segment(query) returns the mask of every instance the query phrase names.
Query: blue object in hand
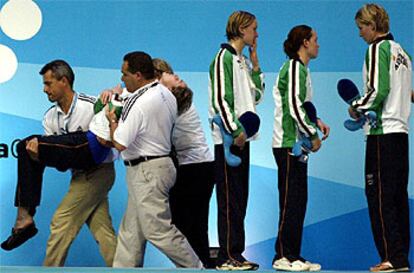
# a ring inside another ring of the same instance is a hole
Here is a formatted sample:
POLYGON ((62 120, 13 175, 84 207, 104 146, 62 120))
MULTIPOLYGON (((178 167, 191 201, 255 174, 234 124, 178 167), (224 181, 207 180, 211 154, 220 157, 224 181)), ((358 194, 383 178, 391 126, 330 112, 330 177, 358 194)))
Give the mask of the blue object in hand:
MULTIPOLYGON (((356 119, 349 119, 344 122, 344 127, 351 131, 356 131, 362 128, 368 122, 370 126, 374 128, 376 127, 377 117, 376 113, 373 110, 368 111, 360 112, 360 117, 356 119)), ((347 104, 352 105, 352 102, 360 98, 359 90, 356 86, 351 80, 347 79, 342 79, 338 81, 337 87, 338 93, 340 96, 347 104)))
MULTIPOLYGON (((223 142, 224 151, 225 159, 227 164, 232 167, 238 167, 241 163, 241 158, 231 153, 230 148, 233 143, 233 137, 230 133, 225 130, 222 120, 219 114, 217 114, 212 118, 211 122, 215 124, 219 127, 222 136, 223 142)), ((258 131, 260 124, 260 119, 257 114, 252 112, 248 111, 239 116, 239 120, 242 125, 247 138, 254 136, 258 131)))
POLYGON ((370 126, 374 128, 376 127, 377 117, 376 113, 373 111, 366 111, 364 114, 357 119, 356 120, 352 119, 347 119, 344 123, 344 127, 350 131, 356 131, 360 129, 368 122, 370 126))
MULTIPOLYGON (((303 133, 299 133, 299 138, 292 148, 292 155, 295 156, 300 156, 304 153, 307 154, 311 152, 312 147, 312 143, 310 137, 306 137, 303 133)), ((317 120, 317 114, 316 109, 313 104, 309 101, 305 102, 304 102, 302 106, 303 106, 310 121, 316 124, 317 120)))
POLYGON ((231 153, 230 148, 233 142, 233 138, 232 135, 227 132, 224 128, 221 118, 219 114, 218 114, 213 117, 212 122, 216 124, 219 128, 223 139, 224 153, 227 164, 233 167, 239 166, 241 163, 241 158, 231 153))
POLYGON ((300 138, 294 145, 292 149, 292 155, 296 156, 300 156, 304 153, 308 154, 309 153, 310 153, 312 148, 312 144, 310 138, 306 138, 305 136, 301 134, 300 137, 300 138))
POLYGON ((366 121, 366 118, 363 116, 361 116, 361 117, 355 120, 353 119, 348 119, 344 121, 344 126, 347 130, 352 131, 356 131, 362 128, 364 125, 366 121))

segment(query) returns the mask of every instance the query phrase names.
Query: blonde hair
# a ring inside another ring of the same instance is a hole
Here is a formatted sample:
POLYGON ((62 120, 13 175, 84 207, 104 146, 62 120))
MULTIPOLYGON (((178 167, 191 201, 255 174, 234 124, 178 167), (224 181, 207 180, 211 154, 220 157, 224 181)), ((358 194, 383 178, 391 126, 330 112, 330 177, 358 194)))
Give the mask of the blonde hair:
POLYGON ((355 16, 355 20, 360 24, 368 25, 372 25, 374 28, 374 30, 380 33, 389 33, 389 17, 385 9, 381 6, 377 4, 371 3, 365 5, 359 9, 355 16))
POLYGON ((171 74, 174 74, 173 70, 169 64, 164 60, 159 58, 155 58, 153 59, 154 73, 156 78, 160 79, 162 75, 163 71, 164 72, 171 74))
POLYGON ((240 28, 245 28, 252 24, 256 18, 254 15, 248 12, 244 11, 236 11, 231 14, 228 20, 227 26, 226 29, 226 34, 228 41, 233 40, 237 38, 242 38, 242 35, 240 31, 240 28))

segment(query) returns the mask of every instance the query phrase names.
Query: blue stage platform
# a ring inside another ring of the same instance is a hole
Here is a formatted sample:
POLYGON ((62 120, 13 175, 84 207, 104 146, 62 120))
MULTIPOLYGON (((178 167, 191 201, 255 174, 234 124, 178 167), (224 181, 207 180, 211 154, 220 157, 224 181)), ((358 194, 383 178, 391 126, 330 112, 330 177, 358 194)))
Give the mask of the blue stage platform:
MULTIPOLYGON (((95 273, 99 272, 132 273, 132 272, 139 273, 182 273, 191 273, 200 272, 207 273, 214 272, 216 273, 221 271, 213 270, 205 270, 183 269, 154 268, 146 269, 148 268, 133 268, 123 269, 117 268, 95 267, 64 267, 58 268, 54 267, 15 267, 9 266, 5 267, 0 266, 0 272, 3 273, 95 273)), ((347 272, 358 273, 365 273, 369 272, 368 270, 366 271, 320 271, 320 273, 343 273, 347 272)), ((250 272, 271 273, 280 272, 282 271, 266 270, 260 270, 256 271, 243 271, 246 272, 250 272)))

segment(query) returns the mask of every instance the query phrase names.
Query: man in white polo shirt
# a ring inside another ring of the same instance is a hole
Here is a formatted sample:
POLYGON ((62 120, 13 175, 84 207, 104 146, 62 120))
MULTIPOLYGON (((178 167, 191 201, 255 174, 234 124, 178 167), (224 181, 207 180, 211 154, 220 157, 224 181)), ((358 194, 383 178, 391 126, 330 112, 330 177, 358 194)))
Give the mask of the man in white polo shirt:
POLYGON ((171 224, 171 215, 169 205, 169 190, 175 184, 176 171, 172 160, 169 155, 171 150, 171 134, 177 113, 177 104, 174 95, 154 78, 154 69, 151 57, 143 52, 132 52, 125 55, 122 67, 122 79, 127 90, 134 93, 125 104, 119 121, 113 111, 107 113, 110 122, 111 134, 114 146, 120 151, 127 167, 128 201, 127 208, 119 230, 118 238, 113 267, 142 267, 143 265, 146 242, 150 242, 165 254, 178 267, 202 268, 202 263, 192 249, 187 240, 177 228, 171 224))
MULTIPOLYGON (((51 233, 47 245, 44 266, 63 266, 70 246, 81 228, 86 223, 99 246, 101 254, 107 265, 111 266, 115 249, 116 239, 108 207, 108 193, 114 182, 115 176, 111 153, 106 160, 93 166, 86 171, 73 170, 70 188, 55 213, 50 227, 51 233)), ((45 135, 54 138, 62 137, 71 141, 78 141, 80 136, 86 139, 86 133, 78 136, 75 132, 88 130, 89 124, 94 115, 94 106, 95 98, 80 94, 73 90, 74 74, 69 64, 61 60, 55 60, 45 65, 39 73, 43 76, 44 90, 51 102, 57 102, 45 114, 43 124, 45 135)), ((18 209, 18 214, 11 236, 0 245, 4 250, 11 250, 19 246, 38 232, 33 219, 36 208, 40 203, 43 169, 48 165, 40 155, 38 162, 30 159, 34 151, 33 147, 38 145, 37 138, 41 140, 43 136, 32 136, 20 142, 17 146, 20 161, 26 162, 18 168, 18 181, 16 190, 15 205, 18 209)), ((55 160, 56 165, 51 165, 62 171, 66 171, 71 158, 68 154, 67 160, 55 160)), ((58 153, 45 151, 50 162, 58 157, 58 153)), ((87 158, 78 158, 77 165, 88 165, 87 158)))

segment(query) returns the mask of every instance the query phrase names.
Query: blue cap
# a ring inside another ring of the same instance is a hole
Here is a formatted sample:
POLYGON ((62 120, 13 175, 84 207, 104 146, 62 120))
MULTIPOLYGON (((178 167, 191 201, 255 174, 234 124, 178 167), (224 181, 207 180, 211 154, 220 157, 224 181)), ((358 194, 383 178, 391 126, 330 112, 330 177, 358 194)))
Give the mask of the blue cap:
POLYGON ((357 87, 351 80, 347 79, 342 79, 338 81, 337 88, 339 94, 342 99, 349 104, 353 103, 352 102, 360 97, 359 91, 357 87))
POLYGON ((243 126, 248 139, 249 138, 253 136, 258 132, 260 124, 260 120, 259 116, 255 113, 250 111, 248 111, 244 113, 239 117, 240 124, 241 123, 243 126))

